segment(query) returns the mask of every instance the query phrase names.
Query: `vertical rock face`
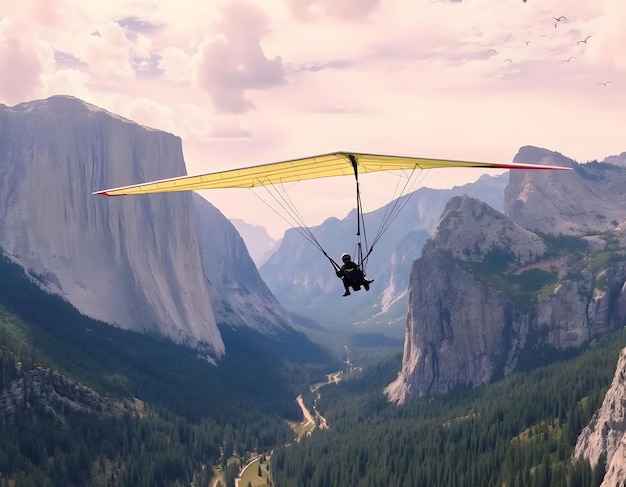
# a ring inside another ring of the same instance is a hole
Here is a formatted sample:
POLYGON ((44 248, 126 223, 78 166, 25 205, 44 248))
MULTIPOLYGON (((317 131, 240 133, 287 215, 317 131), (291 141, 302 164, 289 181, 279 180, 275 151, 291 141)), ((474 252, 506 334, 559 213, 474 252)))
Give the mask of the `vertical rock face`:
POLYGON ((266 334, 272 334, 282 329, 294 327, 290 317, 278 302, 261 278, 240 235, 232 224, 212 205, 198 194, 193 194, 194 210, 199 232, 198 236, 201 246, 203 268, 207 280, 213 306, 218 323, 234 326, 246 326, 266 334))
POLYGON ((446 208, 439 226, 433 237, 423 248, 422 257, 414 262, 410 278, 407 325, 402 369, 397 379, 386 390, 391 401, 403 403, 408 397, 429 395, 446 392, 458 385, 475 385, 487 383, 495 377, 511 372, 516 364, 518 352, 524 346, 530 317, 518 310, 505 294, 477 280, 473 274, 459 262, 479 258, 494 249, 494 242, 506 242, 515 259, 521 262, 528 262, 545 251, 545 244, 539 237, 515 224, 484 203, 466 196, 452 198, 446 208))
POLYGON ((620 354, 615 375, 601 407, 596 413, 590 424, 583 429, 577 441, 574 453, 574 459, 588 459, 593 468, 597 465, 601 455, 606 454, 606 474, 602 486, 606 487, 624 485, 626 481, 626 349, 623 349, 620 354))
POLYGON ((0 106, 0 244, 4 253, 27 269, 50 291, 62 296, 84 314, 126 329, 167 336, 176 342, 205 347, 210 354, 217 356, 223 354, 223 344, 216 325, 203 272, 190 193, 110 198, 91 195, 94 190, 185 174, 180 138, 170 134, 146 128, 70 97, 57 96, 12 107, 0 106))
POLYGON ((396 381, 389 385, 386 391, 391 401, 402 403, 410 397, 418 397, 446 392, 458 385, 475 385, 484 384, 496 377, 511 372, 516 364, 517 352, 524 346, 528 328, 529 317, 519 312, 503 294, 475 281, 472 275, 445 256, 438 255, 431 258, 422 258, 416 261, 411 273, 411 286, 409 292, 409 306, 402 369, 396 381))

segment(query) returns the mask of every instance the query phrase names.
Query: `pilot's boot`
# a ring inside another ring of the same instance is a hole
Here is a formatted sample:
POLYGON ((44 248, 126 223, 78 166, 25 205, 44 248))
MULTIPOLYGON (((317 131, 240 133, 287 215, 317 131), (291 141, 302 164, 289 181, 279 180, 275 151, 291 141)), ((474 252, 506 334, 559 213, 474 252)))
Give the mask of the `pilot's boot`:
POLYGON ((343 297, 349 296, 351 294, 349 290, 350 289, 346 289, 344 295, 343 293, 343 297))
POLYGON ((373 280, 375 279, 369 280, 366 279, 363 285, 366 291, 369 291, 371 283, 375 281, 373 280))

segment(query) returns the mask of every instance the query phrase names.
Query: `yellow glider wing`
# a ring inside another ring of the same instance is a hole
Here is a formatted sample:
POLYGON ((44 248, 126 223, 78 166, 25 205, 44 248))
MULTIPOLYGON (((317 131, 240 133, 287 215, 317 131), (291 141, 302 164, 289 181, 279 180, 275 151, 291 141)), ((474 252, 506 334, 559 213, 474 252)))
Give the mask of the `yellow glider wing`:
POLYGON ((542 165, 511 163, 496 163, 444 160, 412 157, 344 152, 337 152, 304 158, 192 176, 185 176, 98 191, 93 193, 108 196, 143 194, 225 188, 250 188, 266 185, 272 185, 311 179, 339 176, 355 175, 353 161, 357 164, 358 174, 384 171, 393 171, 421 169, 475 167, 501 169, 534 169, 553 170, 572 169, 567 167, 542 165))

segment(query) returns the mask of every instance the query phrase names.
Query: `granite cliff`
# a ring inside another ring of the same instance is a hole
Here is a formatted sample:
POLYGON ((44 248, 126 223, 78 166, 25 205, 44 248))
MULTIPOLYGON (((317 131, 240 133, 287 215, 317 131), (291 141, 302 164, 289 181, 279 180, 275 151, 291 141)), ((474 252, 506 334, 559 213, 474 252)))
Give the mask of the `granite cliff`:
POLYGON ((134 331, 164 335, 177 342, 205 348, 210 355, 222 355, 224 347, 216 325, 203 276, 199 248, 193 217, 190 194, 158 195, 142 198, 95 198, 91 193, 95 190, 127 183, 174 176, 185 172, 180 137, 141 126, 71 97, 57 96, 0 109, 0 244, 5 254, 35 276, 47 290, 63 297, 85 315, 134 331))
POLYGON ((175 342, 192 346, 213 359, 222 356, 225 348, 216 320, 270 334, 292 325, 287 315, 259 277, 255 266, 232 224, 208 203, 192 192, 109 198, 91 195, 95 190, 182 175, 186 172, 180 137, 145 127, 72 97, 54 96, 9 107, 0 104, 0 250, 10 259, 21 266, 47 291, 59 295, 85 315, 125 329, 166 337, 175 342))

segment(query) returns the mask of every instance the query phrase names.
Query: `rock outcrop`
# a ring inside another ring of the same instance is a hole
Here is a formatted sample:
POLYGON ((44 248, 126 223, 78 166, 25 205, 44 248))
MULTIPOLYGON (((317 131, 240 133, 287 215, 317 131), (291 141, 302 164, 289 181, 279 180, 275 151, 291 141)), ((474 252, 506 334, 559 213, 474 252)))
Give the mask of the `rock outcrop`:
POLYGON ((614 155, 606 157, 606 158, 602 161, 607 163, 624 167, 626 167, 626 152, 622 152, 622 153, 618 155, 614 155))
POLYGON ((194 192, 186 192, 109 198, 91 194, 95 190, 182 175, 186 172, 180 137, 144 127, 71 97, 55 96, 48 99, 25 103, 12 108, 0 106, 0 248, 6 256, 24 268, 46 290, 61 296, 85 315, 129 330, 159 335, 196 348, 213 359, 224 354, 224 345, 216 323, 249 327, 267 334, 293 327, 290 317, 265 285, 234 226, 207 201, 194 192))
POLYGON ((596 467, 601 458, 605 455, 606 461, 606 472, 602 487, 608 487, 626 484, 626 349, 622 349, 620 355, 613 380, 606 394, 601 407, 595 414, 590 424, 585 427, 578 438, 574 453, 574 460, 587 459, 592 467, 596 467))
POLYGON ((53 370, 44 368, 37 368, 21 372, 20 377, 0 392, 0 414, 5 416, 12 415, 18 412, 35 409, 55 417, 62 416, 65 410, 76 412, 100 415, 111 412, 113 407, 113 402, 109 399, 102 396, 93 390, 81 384, 77 384, 66 377, 53 370))
POLYGON ((545 253, 546 245, 542 238, 536 234, 525 229, 510 219, 481 201, 465 195, 460 197, 455 197, 450 200, 443 213, 435 234, 423 249, 423 254, 444 251, 448 252, 453 258, 471 261, 481 261, 493 251, 506 253, 520 265, 526 265, 545 253))

